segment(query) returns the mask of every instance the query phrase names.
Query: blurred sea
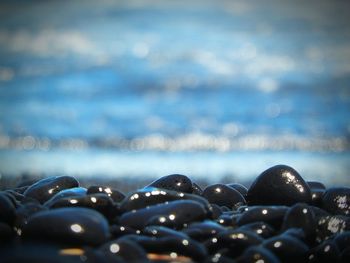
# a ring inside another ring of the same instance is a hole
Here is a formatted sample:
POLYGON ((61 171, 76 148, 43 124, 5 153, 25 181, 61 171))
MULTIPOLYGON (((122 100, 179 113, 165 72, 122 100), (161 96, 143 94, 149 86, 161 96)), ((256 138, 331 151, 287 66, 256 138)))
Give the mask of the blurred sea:
POLYGON ((254 177, 270 166, 281 163, 291 165, 307 179, 336 184, 349 184, 350 156, 350 31, 349 22, 350 1, 279 1, 275 0, 221 1, 25 1, 16 0, 0 2, 0 175, 18 175, 24 172, 51 174, 63 173, 82 176, 99 175, 104 176, 157 177, 172 173, 182 173, 194 177, 204 177, 214 181, 230 175, 236 181, 254 177))

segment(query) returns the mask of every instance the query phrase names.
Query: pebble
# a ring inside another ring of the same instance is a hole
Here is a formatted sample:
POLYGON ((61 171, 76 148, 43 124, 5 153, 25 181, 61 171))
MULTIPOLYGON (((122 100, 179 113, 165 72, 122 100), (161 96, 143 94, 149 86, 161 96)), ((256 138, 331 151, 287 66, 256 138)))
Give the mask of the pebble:
POLYGON ((132 190, 125 194, 114 188, 97 184, 86 188, 79 187, 79 183, 74 177, 64 176, 46 178, 25 186, 0 191, 0 263, 34 262, 109 263, 142 262, 153 263, 194 263, 198 262, 229 263, 329 262, 340 263, 350 262, 350 233, 349 188, 344 186, 327 188, 319 181, 306 181, 291 167, 284 165, 278 165, 268 169, 258 176, 249 189, 238 183, 226 184, 216 183, 202 188, 185 175, 175 174, 162 177, 139 189, 132 190))
POLYGON ((107 195, 115 202, 120 202, 125 198, 125 194, 118 190, 110 187, 102 186, 91 186, 87 189, 87 193, 85 194, 93 194, 102 193, 107 195))
POLYGON ((119 223, 133 228, 141 230, 148 225, 160 225, 177 228, 182 228, 186 224, 196 221, 200 221, 207 218, 207 212, 204 206, 200 203, 195 201, 189 200, 178 200, 147 207, 122 214, 119 220, 119 223))
POLYGON ((109 238, 109 226, 107 220, 101 214, 94 210, 80 207, 73 208, 69 207, 70 208, 61 208, 44 211, 41 211, 31 216, 23 229, 22 234, 25 239, 35 239, 57 241, 65 244, 82 245, 84 244, 89 245, 99 245, 104 242, 109 238))
POLYGON ((41 180, 40 180, 27 188, 23 194, 24 194, 24 196, 33 198, 39 201, 39 202, 43 204, 57 193, 65 189, 67 189, 79 186, 79 182, 73 177, 69 176, 56 176, 54 177, 45 178, 41 180))
POLYGON ((322 208, 329 212, 330 213, 336 215, 336 214, 350 216, 350 188, 348 187, 335 187, 327 189, 323 195, 322 202, 322 208))
POLYGON ((231 187, 224 184, 214 184, 205 188, 202 195, 205 198, 211 203, 213 203, 220 206, 225 206, 229 208, 230 209, 234 209, 246 204, 246 201, 239 191, 238 191, 231 187))
POLYGON ((279 235, 266 240, 263 242, 262 246, 270 251, 277 256, 280 260, 282 262, 292 263, 297 262, 305 262, 307 257, 307 253, 309 249, 304 243, 299 240, 288 235, 279 235))
POLYGON ((171 190, 187 193, 192 193, 193 191, 193 185, 191 179, 184 175, 178 174, 173 174, 165 176, 164 176, 156 180, 147 186, 171 190))
POLYGON ((257 177, 250 187, 247 194, 247 200, 250 205, 285 205, 289 206, 299 202, 310 204, 311 200, 311 191, 308 185, 296 170, 286 165, 276 165, 266 170, 257 177))

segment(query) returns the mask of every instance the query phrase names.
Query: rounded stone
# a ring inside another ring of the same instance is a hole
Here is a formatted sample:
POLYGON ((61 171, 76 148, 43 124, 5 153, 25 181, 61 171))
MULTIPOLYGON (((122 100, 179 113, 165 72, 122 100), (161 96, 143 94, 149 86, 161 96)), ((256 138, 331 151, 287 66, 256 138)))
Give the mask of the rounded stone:
POLYGON ((223 184, 212 184, 214 185, 207 186, 204 190, 202 196, 207 199, 210 203, 212 203, 216 204, 220 206, 225 206, 231 209, 236 208, 239 206, 245 205, 246 201, 239 191, 238 191, 233 188, 223 184))
POLYGON ((32 239, 47 240, 60 243, 82 245, 98 245, 106 241, 109 236, 109 226, 107 220, 101 214, 94 210, 86 208, 76 207, 78 208, 61 208, 45 211, 38 212, 28 219, 28 221, 23 230, 22 234, 25 239, 32 239))
POLYGON ((257 177, 250 187, 247 194, 247 200, 250 205, 287 205, 289 206, 299 202, 307 203, 311 203, 311 192, 308 185, 296 170, 286 165, 276 165, 266 170, 257 177))
POLYGON ((336 214, 350 216, 350 188, 348 187, 335 187, 331 188, 328 188, 323 195, 322 202, 322 208, 329 212, 330 213, 336 215, 336 214))
POLYGON ((189 193, 193 193, 192 182, 187 176, 179 174, 172 174, 170 175, 164 176, 154 181, 150 184, 148 186, 165 189, 172 190, 180 192, 189 193))
POLYGON ((27 188, 24 193, 24 196, 30 197, 35 199, 39 201, 39 202, 43 204, 44 203, 57 193, 61 191, 62 190, 71 188, 76 187, 80 186, 79 185, 78 181, 73 177, 69 176, 54 176, 56 177, 51 177, 40 180, 27 188))
POLYGON ((16 212, 15 207, 7 195, 2 192, 0 192, 0 222, 3 222, 9 225, 13 225, 16 216, 16 212))

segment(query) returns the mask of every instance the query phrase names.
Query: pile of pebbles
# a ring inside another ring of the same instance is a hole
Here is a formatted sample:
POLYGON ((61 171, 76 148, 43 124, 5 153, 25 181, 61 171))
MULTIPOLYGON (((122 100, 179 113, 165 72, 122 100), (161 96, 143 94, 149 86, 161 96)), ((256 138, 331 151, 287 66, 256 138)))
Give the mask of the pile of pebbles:
POLYGON ((215 262, 230 263, 325 262, 350 262, 350 187, 335 187, 327 188, 320 182, 304 180, 297 171, 287 165, 277 165, 266 170, 259 175, 248 189, 239 183, 210 185, 203 189, 185 175, 176 174, 165 176, 140 189, 125 194, 118 190, 105 186, 81 187, 75 177, 65 176, 48 177, 28 186, 5 190, 0 193, 0 263, 27 262, 46 262, 59 263, 63 262, 106 263, 139 262, 215 262))

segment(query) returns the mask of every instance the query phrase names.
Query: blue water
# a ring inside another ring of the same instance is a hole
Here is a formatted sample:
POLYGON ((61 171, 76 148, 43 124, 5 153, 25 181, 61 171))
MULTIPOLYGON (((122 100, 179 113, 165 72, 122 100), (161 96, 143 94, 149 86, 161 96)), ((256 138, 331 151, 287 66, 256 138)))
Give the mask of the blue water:
POLYGON ((58 172, 78 174, 139 175, 159 175, 175 172, 215 178, 229 174, 233 176, 253 177, 273 164, 282 162, 298 168, 309 178, 321 177, 344 183, 348 175, 350 122, 348 116, 350 105, 350 33, 348 14, 350 4, 345 1, 277 1, 273 0, 253 1, 161 1, 152 3, 140 1, 47 1, 2 1, 0 7, 0 173, 18 174, 25 171, 52 173, 58 172))

